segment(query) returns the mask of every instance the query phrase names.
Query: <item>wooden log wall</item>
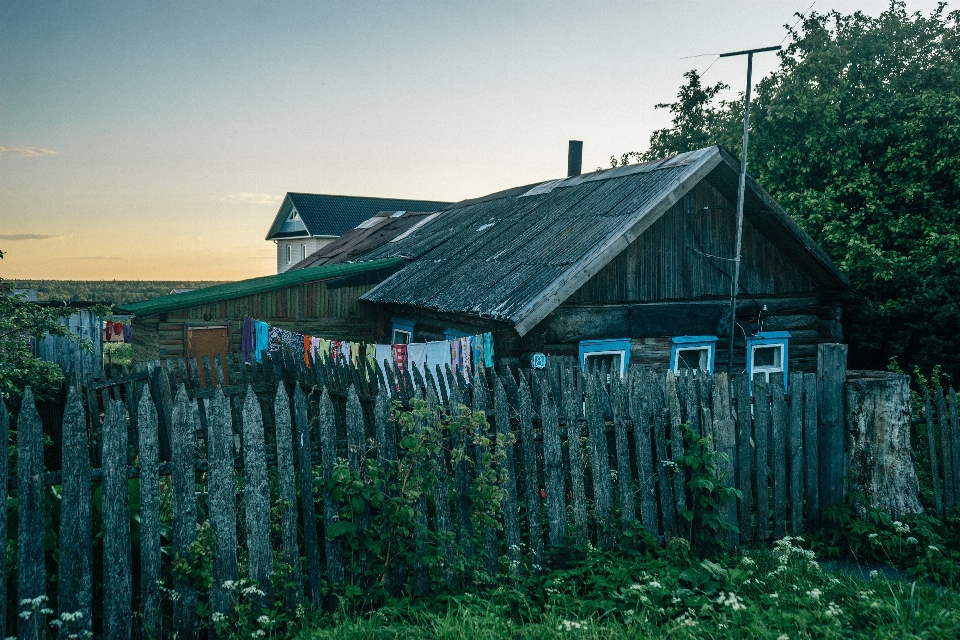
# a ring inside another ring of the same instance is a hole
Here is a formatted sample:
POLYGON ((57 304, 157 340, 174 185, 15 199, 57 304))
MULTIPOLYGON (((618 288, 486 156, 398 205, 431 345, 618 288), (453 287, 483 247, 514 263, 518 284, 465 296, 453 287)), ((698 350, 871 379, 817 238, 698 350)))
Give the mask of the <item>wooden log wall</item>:
MULTIPOLYGON (((355 585, 360 567, 383 566, 378 582, 392 594, 426 594, 437 564, 420 561, 433 543, 446 560, 441 579, 453 586, 478 579, 480 570, 492 579, 548 570, 548 547, 584 548, 589 544, 609 548, 623 543, 622 533, 642 524, 659 541, 691 535, 689 470, 684 464, 684 430, 708 438, 721 457, 722 480, 743 494, 721 506, 727 547, 797 532, 820 516, 814 509, 820 486, 820 400, 816 374, 794 374, 790 389, 755 381, 752 398, 743 376, 694 377, 632 366, 623 378, 606 370, 586 375, 570 360, 552 360, 547 370, 483 372, 468 383, 448 371, 424 372, 317 362, 307 368, 301 358, 287 356, 247 367, 239 359, 155 362, 102 379, 75 380, 64 410, 64 469, 42 473, 41 425, 28 392, 19 415, 17 475, 18 511, 17 600, 52 597, 55 611, 82 610, 81 628, 116 637, 197 637, 211 621, 197 618, 197 602, 208 602, 210 615, 228 610, 235 595, 224 585, 245 577, 260 588, 255 606, 302 602, 332 612, 346 580, 355 585), (357 530, 385 516, 375 510, 347 510, 330 488, 335 469, 345 468, 370 483, 365 464, 376 459, 386 474, 385 494, 398 496, 403 480, 394 474, 418 434, 430 428, 433 455, 417 458, 418 471, 430 476, 433 489, 421 494, 411 541, 412 556, 396 557, 397 549, 352 551, 341 536, 328 536, 350 512, 357 530), (213 532, 213 585, 207 592, 164 565, 173 559, 160 554, 162 500, 172 503, 172 542, 176 555, 187 558, 206 520, 213 532), (46 593, 42 502, 43 485, 62 485, 62 519, 71 529, 60 536, 58 593, 46 593), (503 482, 503 500, 482 519, 471 491, 480 468, 488 463, 503 482), (451 415, 473 410, 487 419, 478 436, 433 428, 442 403, 451 415), (132 557, 127 478, 139 480, 139 558, 132 557), (90 484, 102 483, 107 536, 92 537, 90 484), (408 411, 413 402, 425 401, 429 409, 405 433, 391 414, 390 400, 408 411), (92 559, 101 557, 108 594, 89 591, 92 559), (281 593, 270 590, 275 553, 290 566, 281 593), (161 593, 172 589, 179 593, 170 610, 163 608, 161 593), (276 467, 278 482, 271 492, 268 469, 276 467), (202 383, 212 379, 231 381, 213 388, 202 383), (243 518, 236 501, 243 492, 243 518)), ((960 449, 955 392, 933 400, 940 439, 955 446, 937 468, 951 470, 940 482, 959 489, 953 452, 960 449)), ((0 430, 10 426, 6 410, 0 407, 0 430)), ((16 605, 6 612, 8 621, 16 620, 16 605)), ((18 637, 32 637, 25 624, 18 637)))

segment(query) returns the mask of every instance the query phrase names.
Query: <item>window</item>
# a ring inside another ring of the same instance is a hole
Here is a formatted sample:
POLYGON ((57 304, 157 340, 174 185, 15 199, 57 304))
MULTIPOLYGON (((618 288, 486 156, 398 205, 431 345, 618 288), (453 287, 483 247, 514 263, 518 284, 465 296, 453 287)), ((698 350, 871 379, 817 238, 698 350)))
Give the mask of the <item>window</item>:
POLYGON ((301 254, 300 259, 303 260, 306 258, 306 245, 302 243, 301 248, 301 254))
POLYGON ((676 373, 686 370, 704 371, 713 374, 714 367, 717 336, 683 336, 672 338, 673 343, 671 355, 671 369, 676 373))
POLYGON ((412 321, 396 318, 392 318, 392 325, 391 344, 410 344, 413 340, 414 329, 415 323, 412 321))
POLYGON ((288 265, 292 262, 292 246, 287 244, 286 249, 286 261, 288 265))
POLYGON ((747 371, 751 386, 755 377, 760 376, 768 383, 781 378, 786 389, 788 381, 788 341, 791 335, 787 332, 762 332, 752 336, 747 336, 747 371))
POLYGON ((579 356, 583 370, 591 373, 604 370, 616 371, 623 375, 629 363, 630 349, 630 339, 616 339, 612 340, 598 340, 580 341, 579 356))

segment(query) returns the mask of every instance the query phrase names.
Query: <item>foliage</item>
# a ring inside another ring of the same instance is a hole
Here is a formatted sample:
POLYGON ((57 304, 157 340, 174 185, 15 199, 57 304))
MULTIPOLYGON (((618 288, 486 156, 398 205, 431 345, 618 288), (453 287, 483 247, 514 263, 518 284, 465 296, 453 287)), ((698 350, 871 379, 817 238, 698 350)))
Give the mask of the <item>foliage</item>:
POLYGON ((201 288, 223 283, 219 281, 132 281, 112 280, 94 281, 83 280, 79 281, 63 280, 18 280, 16 286, 37 291, 38 299, 42 301, 75 301, 94 302, 114 305, 137 302, 169 294, 175 288, 201 288))
POLYGON ((830 526, 820 530, 813 539, 814 546, 826 557, 881 564, 905 569, 909 575, 919 579, 929 580, 955 589, 960 585, 960 513, 956 510, 945 515, 943 520, 924 514, 907 514, 896 520, 880 510, 870 510, 864 518, 857 517, 851 506, 852 500, 845 504, 837 505, 825 510, 825 519, 830 526))
MULTIPOLYGON (((907 13, 902 2, 895 1, 880 16, 811 12, 802 17, 799 29, 790 29, 791 40, 781 53, 779 69, 759 82, 751 109, 750 172, 836 261, 865 299, 847 327, 854 362, 861 368, 881 369, 891 353, 903 355, 906 367, 932 362, 949 362, 945 374, 960 376, 960 343, 953 334, 960 319, 960 303, 954 293, 960 289, 960 98, 954 88, 960 84, 960 12, 945 12, 943 4, 928 16, 907 13)), ((742 134, 742 100, 715 101, 722 84, 704 88, 696 72, 689 72, 676 102, 659 106, 673 113, 672 126, 653 133, 649 149, 642 158, 660 157, 719 143, 739 157, 742 134)))
POLYGON ((679 513, 690 525, 691 541, 695 549, 702 551, 719 549, 725 538, 724 534, 729 530, 736 530, 736 526, 721 519, 721 507, 731 500, 742 497, 741 491, 727 485, 721 466, 726 454, 714 450, 711 438, 701 436, 684 423, 682 427, 682 436, 685 441, 684 454, 680 461, 681 468, 685 469, 689 479, 687 483, 691 497, 689 508, 679 513))
POLYGON ((70 314, 70 309, 65 307, 43 307, 17 296, 6 294, 6 281, 0 279, 0 398, 17 408, 25 386, 30 386, 37 400, 51 399, 58 391, 64 374, 56 364, 41 360, 33 355, 30 337, 41 337, 45 334, 79 340, 58 320, 70 314))
POLYGON ((652 549, 648 553, 590 551, 583 560, 567 568, 528 578, 521 586, 500 585, 489 590, 416 602, 392 601, 372 614, 346 613, 321 621, 317 627, 301 635, 302 640, 328 638, 459 638, 483 640, 495 638, 705 638, 860 638, 895 637, 954 638, 960 631, 960 594, 953 590, 938 590, 927 585, 874 579, 866 581, 823 571, 802 539, 786 537, 769 548, 748 550, 732 556, 696 559, 682 552, 671 554, 652 549))

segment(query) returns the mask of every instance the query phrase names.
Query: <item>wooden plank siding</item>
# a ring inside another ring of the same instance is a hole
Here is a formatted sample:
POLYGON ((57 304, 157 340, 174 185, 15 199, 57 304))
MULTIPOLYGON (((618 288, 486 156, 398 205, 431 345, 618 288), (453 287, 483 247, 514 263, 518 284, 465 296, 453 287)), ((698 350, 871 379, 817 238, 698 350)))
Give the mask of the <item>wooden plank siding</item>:
POLYGON ((373 341, 383 330, 370 311, 359 303, 359 297, 376 284, 364 284, 352 286, 331 286, 326 281, 315 281, 257 294, 228 299, 177 311, 134 319, 133 348, 135 362, 159 358, 176 358, 189 356, 185 351, 186 327, 199 326, 227 326, 232 352, 239 352, 241 348, 243 316, 249 316, 274 326, 335 339, 361 341, 373 341))

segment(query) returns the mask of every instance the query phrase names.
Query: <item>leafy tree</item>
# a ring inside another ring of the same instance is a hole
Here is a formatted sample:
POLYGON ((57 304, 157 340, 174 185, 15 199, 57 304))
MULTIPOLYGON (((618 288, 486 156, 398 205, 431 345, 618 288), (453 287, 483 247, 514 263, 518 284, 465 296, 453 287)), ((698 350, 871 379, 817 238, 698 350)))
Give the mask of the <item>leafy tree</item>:
MULTIPOLYGON (((939 362, 955 378, 960 375, 960 342, 955 335, 960 322, 960 77, 960 12, 940 6, 929 15, 908 14, 902 2, 894 2, 880 16, 810 12, 790 32, 790 43, 780 54, 780 68, 759 82, 751 111, 749 170, 836 261, 867 300, 850 317, 846 330, 854 366, 880 368, 893 356, 900 355, 901 363, 929 368, 939 362)), ((721 143, 739 157, 742 132, 742 100, 717 101, 722 84, 704 88, 696 72, 690 71, 675 103, 657 106, 673 113, 672 126, 653 133, 647 153, 624 155, 650 159, 721 143)))
POLYGON ((58 365, 34 357, 29 339, 47 334, 78 340, 58 319, 70 314, 69 308, 43 307, 18 296, 11 295, 4 280, 0 277, 0 396, 13 410, 17 410, 25 386, 30 385, 37 400, 49 399, 58 392, 64 374, 58 365))

